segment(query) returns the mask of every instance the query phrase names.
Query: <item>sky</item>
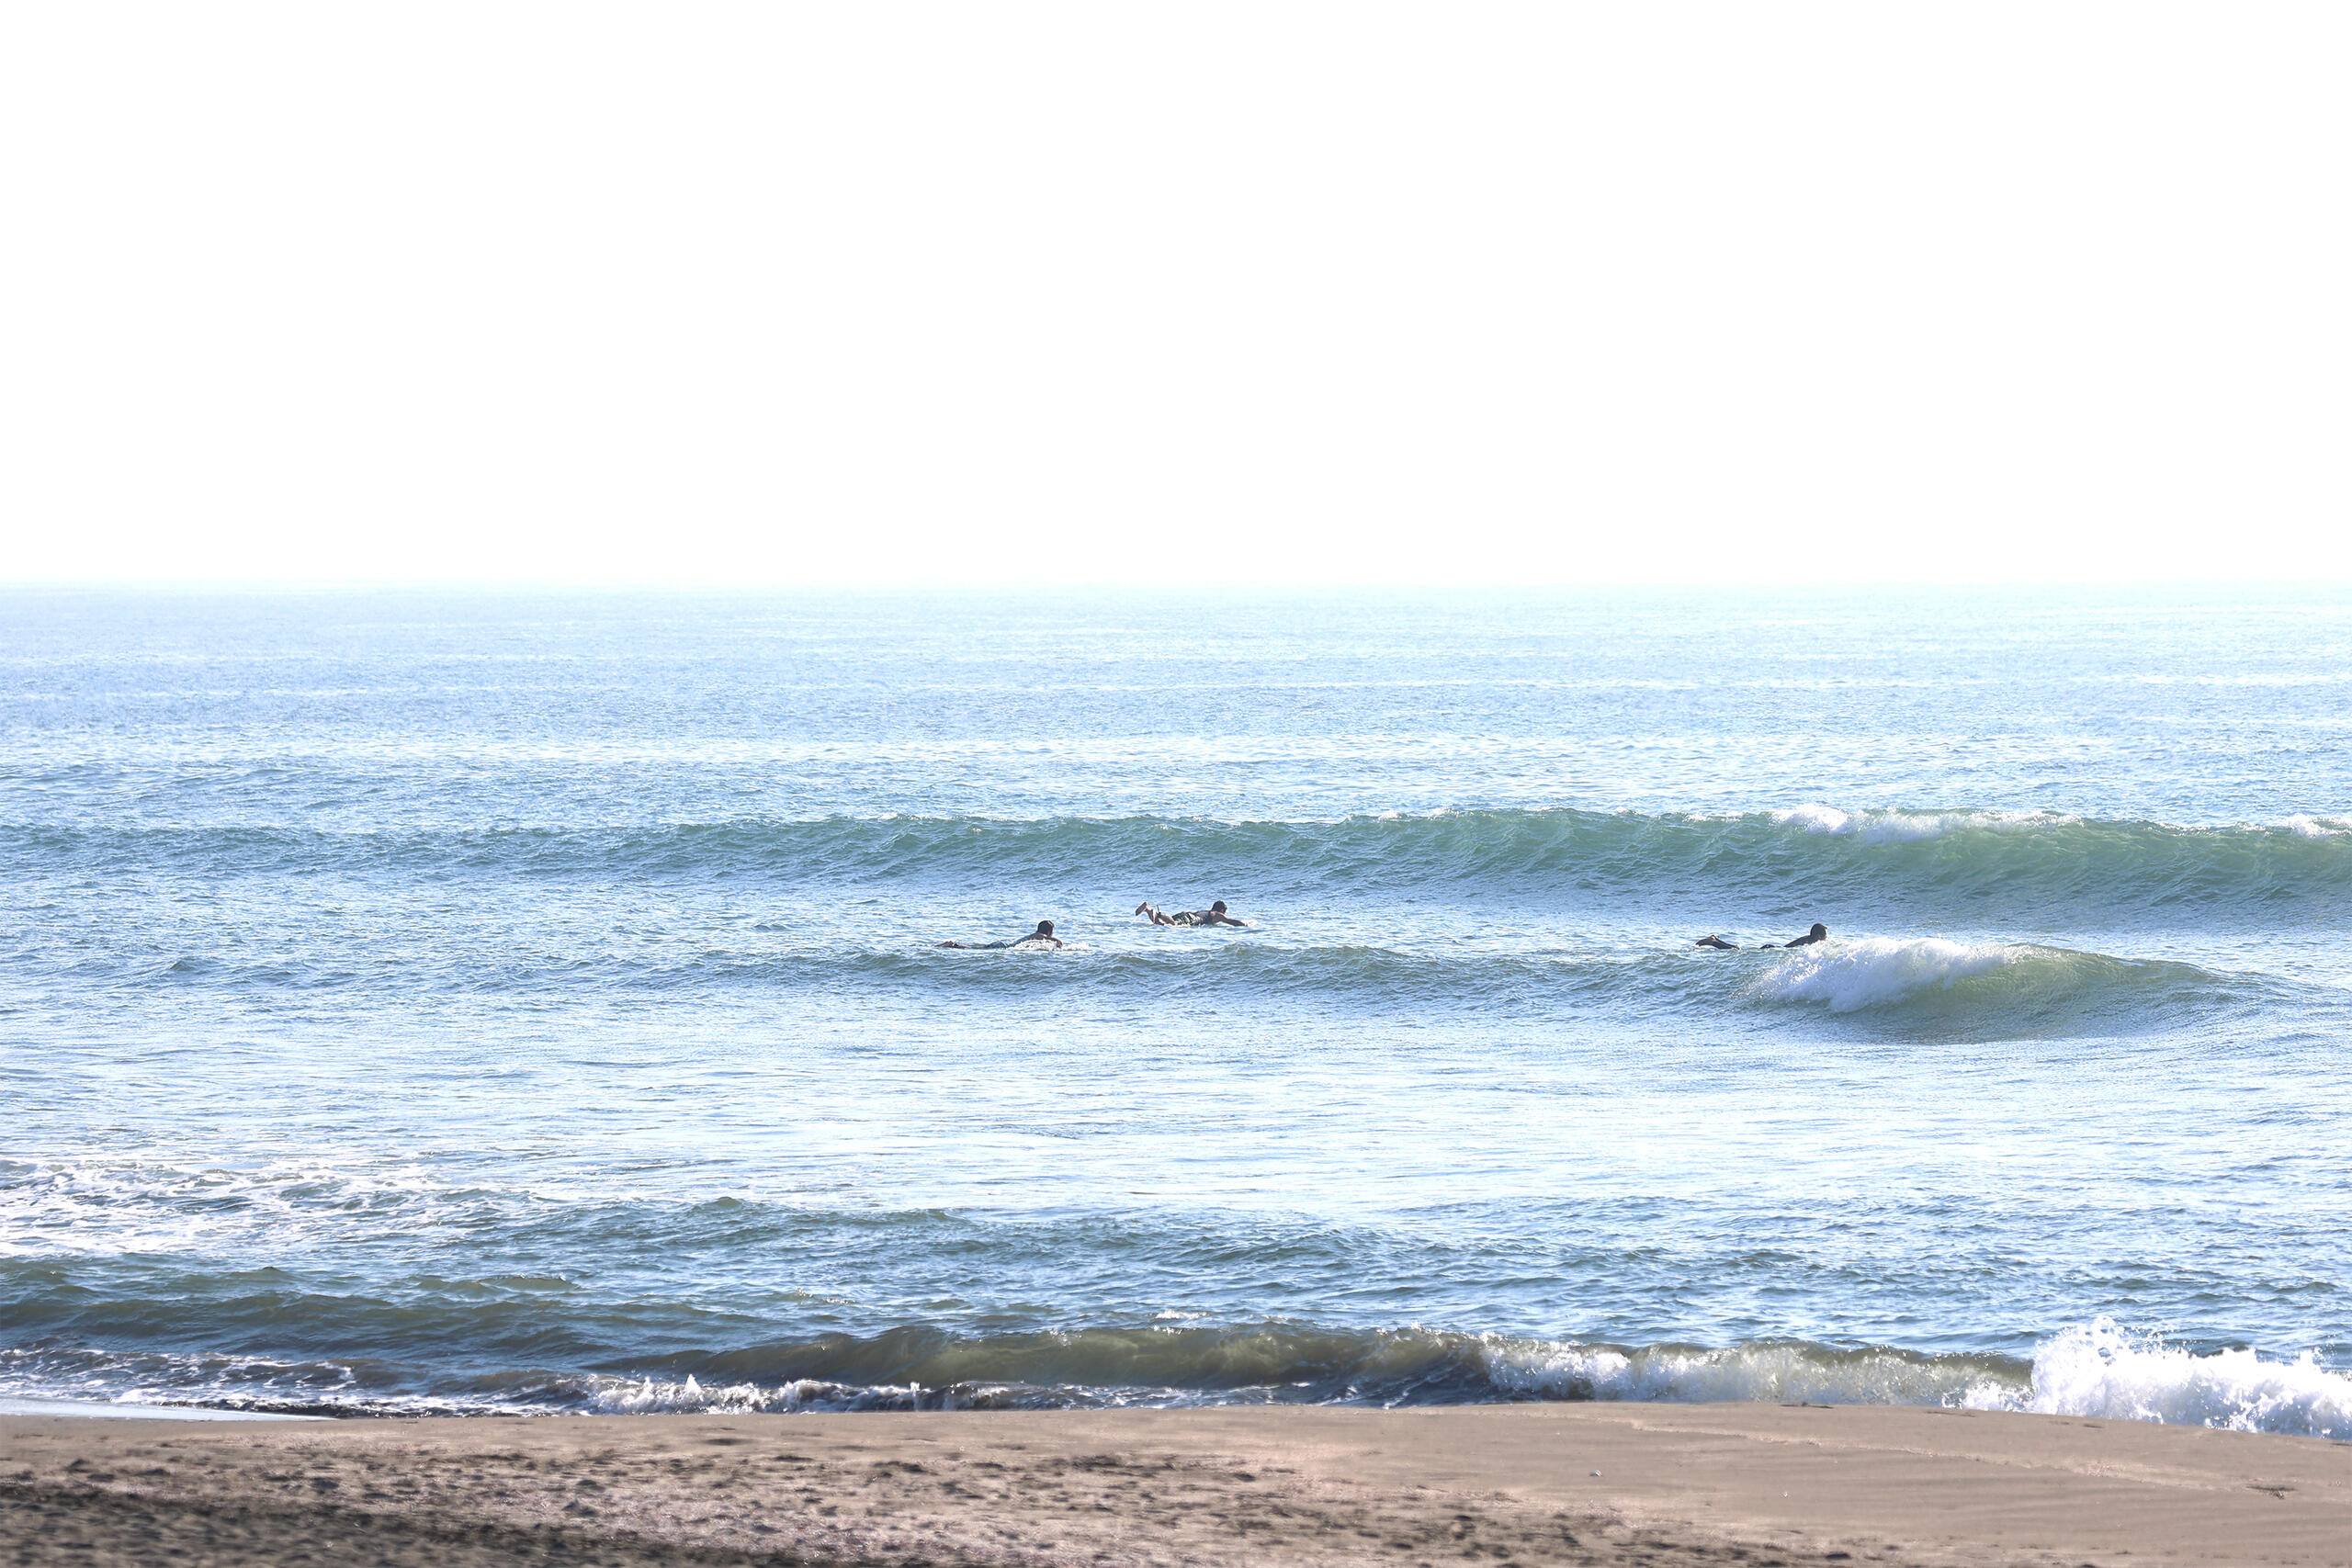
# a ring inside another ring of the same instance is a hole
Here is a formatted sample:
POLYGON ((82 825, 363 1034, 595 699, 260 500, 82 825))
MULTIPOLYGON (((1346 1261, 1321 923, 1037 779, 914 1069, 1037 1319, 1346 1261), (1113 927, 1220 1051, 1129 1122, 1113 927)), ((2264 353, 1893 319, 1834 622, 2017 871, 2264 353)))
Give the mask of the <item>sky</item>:
POLYGON ((2299 5, 734 5, 90 3, 0 10, 0 579, 768 585, 1400 585, 2352 580, 2352 10, 2299 5))

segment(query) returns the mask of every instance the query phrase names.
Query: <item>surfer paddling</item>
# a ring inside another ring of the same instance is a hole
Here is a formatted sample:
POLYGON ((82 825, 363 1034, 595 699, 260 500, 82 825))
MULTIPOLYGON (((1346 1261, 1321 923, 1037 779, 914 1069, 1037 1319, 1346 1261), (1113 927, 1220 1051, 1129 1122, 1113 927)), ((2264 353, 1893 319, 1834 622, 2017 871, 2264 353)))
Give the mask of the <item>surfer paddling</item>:
POLYGON ((1197 927, 1226 925, 1247 929, 1248 923, 1227 915, 1226 901, 1216 900, 1208 910, 1181 911, 1171 915, 1162 911, 1148 902, 1139 904, 1135 913, 1147 916, 1153 924, 1161 926, 1197 927))
MULTIPOLYGON (((1826 925, 1816 922, 1811 928, 1808 933, 1779 944, 1769 942, 1759 944, 1758 950, 1781 947, 1792 949, 1812 945, 1825 941, 1829 934, 1826 925)), ((1713 933, 1695 941, 1694 946, 1721 951, 1740 951, 1738 944, 1730 942, 1713 933)))
POLYGON ((952 941, 941 942, 935 945, 940 948, 973 951, 1060 948, 1065 944, 1054 935, 1054 923, 1048 919, 1039 922, 1035 931, 1021 938, 987 943, 972 943, 952 941))

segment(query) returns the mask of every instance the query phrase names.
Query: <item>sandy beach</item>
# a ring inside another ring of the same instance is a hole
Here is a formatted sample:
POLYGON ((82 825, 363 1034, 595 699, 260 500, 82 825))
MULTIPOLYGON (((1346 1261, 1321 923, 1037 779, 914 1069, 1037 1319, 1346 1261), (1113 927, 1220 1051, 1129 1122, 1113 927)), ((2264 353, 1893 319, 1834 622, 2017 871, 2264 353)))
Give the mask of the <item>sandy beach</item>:
POLYGON ((1917 1408, 1592 1404, 1378 1410, 1316 1407, 1099 1412, 662 1416, 198 1424, 46 1416, 0 1417, 0 1561, 10 1564, 352 1562, 391 1564, 736 1562, 1134 1564, 1884 1562, 1930 1564, 2352 1563, 2352 1443, 2128 1423, 1917 1408))

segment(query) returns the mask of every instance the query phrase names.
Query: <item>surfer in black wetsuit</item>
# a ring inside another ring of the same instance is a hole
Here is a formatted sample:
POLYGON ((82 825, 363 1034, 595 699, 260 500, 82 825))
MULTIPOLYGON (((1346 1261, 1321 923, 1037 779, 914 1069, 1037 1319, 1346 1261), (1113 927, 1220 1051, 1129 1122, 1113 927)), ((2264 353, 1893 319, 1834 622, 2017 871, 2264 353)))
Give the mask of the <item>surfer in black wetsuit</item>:
POLYGON ((942 942, 935 945, 940 948, 977 951, 991 951, 995 950, 1059 948, 1065 944, 1054 935, 1054 924, 1049 919, 1039 922, 1035 931, 1022 938, 980 944, 951 941, 942 942))
MULTIPOLYGON (((1766 943, 1759 944, 1759 950, 1783 947, 1791 949, 1812 945, 1825 941, 1828 934, 1826 926, 1816 922, 1807 934, 1792 940, 1784 944, 1766 943)), ((1722 951, 1739 951, 1738 944, 1728 942, 1718 935, 1711 934, 1694 942, 1695 946, 1722 951)))
POLYGON ((1135 913, 1148 916, 1154 925, 1188 927, 1226 925, 1247 929, 1247 923, 1227 915, 1226 901, 1216 900, 1208 910, 1182 911, 1170 916, 1147 902, 1139 905, 1135 913))

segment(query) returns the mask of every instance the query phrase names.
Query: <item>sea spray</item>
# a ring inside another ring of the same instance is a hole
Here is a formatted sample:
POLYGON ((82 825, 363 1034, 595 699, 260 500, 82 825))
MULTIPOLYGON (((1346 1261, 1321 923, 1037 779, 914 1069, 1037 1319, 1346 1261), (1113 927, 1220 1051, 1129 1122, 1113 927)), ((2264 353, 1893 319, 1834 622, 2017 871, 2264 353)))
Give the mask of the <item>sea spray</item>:
POLYGON ((2150 1334, 2135 1333, 2104 1318, 2067 1329, 2042 1343, 2033 1358, 2031 1394, 2021 1406, 2037 1412, 2352 1439, 2352 1373, 2327 1367, 2309 1349, 2289 1361, 2265 1360, 2253 1348, 2222 1348, 2200 1355, 2150 1334))
POLYGON ((1771 1000, 1826 1003, 1831 1011, 1841 1012, 1902 1001, 1932 987, 1949 991, 1957 983, 1989 975, 2018 963, 2025 950, 2000 944, 1966 945, 1939 939, 1870 938, 1826 942, 1794 952, 1757 980, 1756 993, 1771 1000))

